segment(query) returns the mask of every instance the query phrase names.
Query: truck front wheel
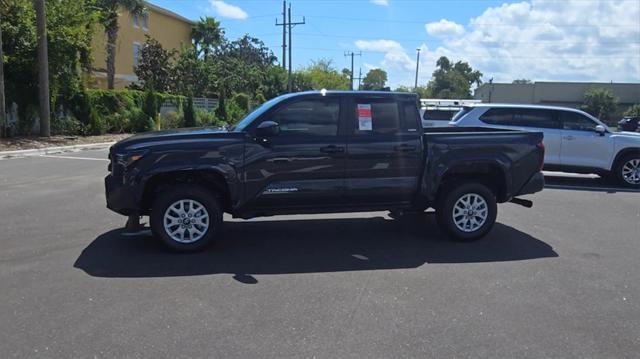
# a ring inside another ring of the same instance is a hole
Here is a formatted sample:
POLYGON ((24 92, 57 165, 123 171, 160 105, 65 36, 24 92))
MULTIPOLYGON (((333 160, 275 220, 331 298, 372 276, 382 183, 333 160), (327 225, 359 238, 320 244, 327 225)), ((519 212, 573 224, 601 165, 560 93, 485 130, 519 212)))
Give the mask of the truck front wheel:
POLYGON ((220 232, 222 224, 222 212, 218 199, 209 191, 199 186, 189 185, 178 185, 162 193, 154 203, 150 217, 150 223, 153 234, 172 250, 184 252, 198 251, 209 245, 220 232))
POLYGON ((497 216, 497 207, 495 194, 486 186, 482 184, 473 182, 464 182, 449 188, 441 197, 436 208, 436 219, 439 226, 452 239, 469 241, 481 238, 489 232, 494 224, 497 216))

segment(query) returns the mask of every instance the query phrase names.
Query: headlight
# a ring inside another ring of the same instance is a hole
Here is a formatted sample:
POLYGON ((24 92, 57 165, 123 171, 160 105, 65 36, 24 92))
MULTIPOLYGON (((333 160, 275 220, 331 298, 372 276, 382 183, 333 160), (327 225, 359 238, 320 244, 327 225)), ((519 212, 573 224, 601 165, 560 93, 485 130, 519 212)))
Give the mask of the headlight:
POLYGON ((145 150, 141 151, 136 151, 128 153, 122 154, 116 154, 116 160, 118 164, 126 168, 140 159, 149 152, 147 151, 149 150, 145 150))

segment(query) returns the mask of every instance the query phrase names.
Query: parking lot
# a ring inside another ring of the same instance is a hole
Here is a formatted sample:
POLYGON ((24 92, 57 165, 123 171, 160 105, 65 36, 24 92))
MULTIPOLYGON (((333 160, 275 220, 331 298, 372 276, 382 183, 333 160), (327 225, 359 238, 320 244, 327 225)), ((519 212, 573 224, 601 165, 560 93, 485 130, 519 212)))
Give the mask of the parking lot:
POLYGON ((126 219, 106 210, 102 180, 106 173, 106 149, 0 161, 0 357, 94 357, 331 358, 451 358, 544 358, 636 358, 640 345, 640 193, 613 187, 593 176, 548 176, 548 188, 532 197, 535 206, 531 210, 512 204, 500 204, 498 222, 488 237, 472 244, 446 241, 436 227, 432 213, 394 220, 383 212, 273 217, 246 221, 226 219, 223 239, 203 253, 180 255, 168 253, 147 234, 127 235, 121 229, 126 219))

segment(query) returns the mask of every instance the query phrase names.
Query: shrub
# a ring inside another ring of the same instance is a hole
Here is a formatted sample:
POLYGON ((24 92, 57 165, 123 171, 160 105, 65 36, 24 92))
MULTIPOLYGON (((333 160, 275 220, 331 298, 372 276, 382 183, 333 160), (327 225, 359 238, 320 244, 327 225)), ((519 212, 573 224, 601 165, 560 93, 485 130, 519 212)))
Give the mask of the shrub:
POLYGON ((635 104, 627 109, 624 114, 624 116, 636 117, 640 117, 640 104, 635 104))
POLYGON ((238 93, 233 96, 233 101, 237 106, 237 107, 245 112, 245 113, 248 112, 249 108, 250 97, 247 95, 243 93, 238 93))
POLYGON ((163 129, 178 128, 185 127, 185 118, 179 113, 175 111, 170 111, 164 115, 161 119, 161 126, 163 129))
POLYGON ((51 124, 51 131, 53 135, 83 135, 88 132, 86 126, 73 116, 66 115, 54 118, 51 124))
POLYGON ((219 120, 214 112, 198 109, 195 114, 197 126, 220 126, 225 124, 219 120))

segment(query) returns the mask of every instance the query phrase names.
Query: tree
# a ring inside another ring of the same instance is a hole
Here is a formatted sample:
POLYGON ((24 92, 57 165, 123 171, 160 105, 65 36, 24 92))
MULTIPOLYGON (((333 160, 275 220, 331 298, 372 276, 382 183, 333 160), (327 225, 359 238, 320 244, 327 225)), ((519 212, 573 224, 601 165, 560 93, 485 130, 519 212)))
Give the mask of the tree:
POLYGON ((204 58, 206 59, 210 56, 208 55, 224 42, 224 29, 220 27, 220 23, 212 17, 207 16, 205 17, 201 17, 199 21, 193 25, 191 35, 196 52, 196 56, 203 54, 204 58))
MULTIPOLYGON (((98 18, 98 14, 93 7, 91 0, 47 0, 46 2, 50 90, 52 110, 56 109, 56 103, 65 102, 82 88, 82 71, 90 68, 92 29, 98 18)), ((38 78, 36 58, 36 37, 35 14, 32 0, 1 0, 0 6, 4 56, 6 103, 10 104, 15 102, 18 106, 18 132, 26 133, 31 130, 35 118, 33 109, 38 105, 38 78)))
POLYGON ((398 92, 417 93, 420 99, 421 98, 431 98, 432 96, 428 87, 424 86, 419 86, 415 89, 411 87, 412 88, 405 86, 400 86, 394 90, 398 92))
POLYGON ((611 89, 593 87, 585 91, 583 104, 581 108, 585 111, 605 122, 609 122, 613 113, 615 112, 618 100, 613 94, 611 89))
POLYGON ((516 84, 532 84, 532 81, 528 79, 516 79, 511 83, 516 84))
POLYGON ((365 90, 381 90, 385 88, 386 83, 387 79, 387 74, 385 70, 379 69, 371 69, 365 76, 362 83, 362 88, 365 90))
POLYGON ((187 127, 194 127, 196 126, 196 122, 194 113, 193 102, 193 98, 192 96, 188 96, 183 106, 184 110, 183 109, 184 115, 184 126, 187 127))
POLYGON ((118 19, 118 11, 122 9, 134 16, 143 14, 144 10, 144 0, 96 0, 95 3, 100 13, 100 21, 107 36, 106 52, 107 56, 106 60, 108 89, 114 89, 116 46, 119 28, 118 19))
POLYGON ((162 92, 168 92, 172 82, 172 61, 175 55, 175 50, 165 50, 159 42, 147 35, 146 40, 141 50, 140 57, 138 65, 135 69, 135 73, 139 80, 143 85, 143 87, 151 87, 157 91, 162 92))
POLYGON ((187 96, 191 95, 198 97, 208 97, 211 95, 210 86, 211 63, 198 58, 196 49, 191 46, 185 46, 178 55, 172 67, 171 81, 171 92, 187 96))
POLYGON ((312 61, 311 65, 296 71, 293 75, 293 83, 294 91, 330 89, 345 90, 349 89, 349 77, 345 76, 345 74, 337 71, 333 66, 331 59, 320 59, 318 60, 312 61))
POLYGON ((482 75, 481 71, 473 70, 469 64, 465 62, 459 61, 452 65, 449 59, 443 56, 436 61, 437 69, 433 72, 432 79, 428 84, 428 88, 432 96, 438 98, 471 98, 471 85, 475 84, 478 86, 482 83, 481 79, 482 75))

